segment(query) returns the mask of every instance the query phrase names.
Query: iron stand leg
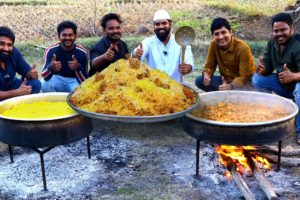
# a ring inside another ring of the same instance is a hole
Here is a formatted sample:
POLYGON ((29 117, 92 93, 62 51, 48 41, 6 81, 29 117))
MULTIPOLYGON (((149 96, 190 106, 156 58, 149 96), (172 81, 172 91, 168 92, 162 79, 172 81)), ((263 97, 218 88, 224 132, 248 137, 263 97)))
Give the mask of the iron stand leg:
POLYGON ((91 155, 90 144, 90 139, 88 134, 87 139, 87 148, 88 154, 88 158, 91 159, 91 155))
POLYGON ((196 147, 196 177, 199 178, 199 173, 200 159, 200 140, 197 140, 196 147))
POLYGON ((12 164, 14 162, 13 157, 13 149, 12 145, 8 145, 9 154, 11 162, 12 164))
POLYGON ((46 174, 45 176, 44 158, 44 154, 49 151, 53 148, 55 147, 49 147, 43 150, 37 149, 39 148, 32 147, 32 149, 38 153, 39 153, 40 157, 41 167, 42 175, 43 183, 44 191, 47 191, 46 174))
POLYGON ((277 169, 275 170, 279 171, 281 166, 281 151, 282 145, 282 141, 281 139, 278 143, 278 156, 277 165, 277 169))

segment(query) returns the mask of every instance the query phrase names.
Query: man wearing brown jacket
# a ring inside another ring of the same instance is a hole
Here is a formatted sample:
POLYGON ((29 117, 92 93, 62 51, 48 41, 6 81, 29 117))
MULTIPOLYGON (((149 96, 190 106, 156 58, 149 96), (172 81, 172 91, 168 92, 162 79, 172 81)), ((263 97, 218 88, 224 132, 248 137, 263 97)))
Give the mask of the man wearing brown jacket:
POLYGON ((213 40, 210 44, 206 61, 202 72, 202 76, 198 77, 195 82, 198 87, 203 90, 208 92, 209 91, 224 90, 241 89, 241 90, 245 89, 250 88, 251 83, 250 81, 251 77, 255 71, 255 67, 253 58, 250 47, 244 41, 233 36, 230 24, 226 19, 222 18, 215 18, 211 25, 211 32, 213 36, 213 40), (216 76, 214 74, 217 68, 218 65, 220 75, 216 76))

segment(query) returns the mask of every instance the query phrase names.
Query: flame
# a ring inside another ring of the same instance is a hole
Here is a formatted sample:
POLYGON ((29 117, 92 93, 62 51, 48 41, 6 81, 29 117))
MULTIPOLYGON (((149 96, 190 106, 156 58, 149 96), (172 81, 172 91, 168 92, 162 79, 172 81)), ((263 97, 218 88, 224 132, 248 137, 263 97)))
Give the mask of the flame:
MULTIPOLYGON (((228 166, 233 163, 236 167, 236 171, 242 174, 248 173, 252 172, 247 156, 244 154, 245 150, 254 150, 257 148, 254 146, 236 146, 220 145, 216 147, 216 149, 217 153, 221 155, 219 159, 219 160, 224 166, 228 166)), ((270 169, 270 164, 267 159, 252 153, 250 155, 254 160, 256 163, 258 167, 265 169, 270 169)), ((228 177, 227 173, 224 175, 228 177)))

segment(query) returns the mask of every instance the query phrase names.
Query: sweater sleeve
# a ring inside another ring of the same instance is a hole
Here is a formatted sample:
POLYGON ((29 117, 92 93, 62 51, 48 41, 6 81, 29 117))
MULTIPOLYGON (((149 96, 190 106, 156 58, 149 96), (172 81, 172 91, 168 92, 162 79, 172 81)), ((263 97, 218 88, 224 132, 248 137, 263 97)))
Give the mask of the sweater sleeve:
POLYGON ((245 85, 255 71, 254 60, 252 55, 251 50, 249 47, 245 47, 241 49, 238 56, 239 60, 239 72, 240 76, 234 78, 232 83, 234 87, 241 87, 245 85))
POLYGON ((269 41, 264 53, 263 59, 263 63, 266 69, 266 74, 269 74, 273 72, 274 68, 272 64, 271 57, 271 56, 272 40, 269 41))
POLYGON ((15 62, 14 60, 16 67, 16 72, 22 76, 22 78, 25 78, 26 74, 31 70, 31 66, 26 62, 18 49, 14 47, 13 52, 14 50, 14 56, 15 62))
POLYGON ((80 58, 76 58, 78 61, 80 66, 77 71, 75 71, 76 76, 80 83, 82 83, 88 76, 88 53, 87 55, 86 51, 81 51, 80 58))
POLYGON ((51 51, 50 47, 48 47, 45 52, 44 55, 44 59, 43 57, 44 62, 42 72, 41 74, 45 81, 48 81, 53 75, 53 73, 50 68, 51 66, 52 59, 53 55, 53 51, 51 51))
POLYGON ((211 75, 213 75, 216 69, 217 65, 217 60, 214 49, 214 45, 213 42, 212 42, 209 47, 206 62, 202 71, 202 73, 206 71, 211 75))

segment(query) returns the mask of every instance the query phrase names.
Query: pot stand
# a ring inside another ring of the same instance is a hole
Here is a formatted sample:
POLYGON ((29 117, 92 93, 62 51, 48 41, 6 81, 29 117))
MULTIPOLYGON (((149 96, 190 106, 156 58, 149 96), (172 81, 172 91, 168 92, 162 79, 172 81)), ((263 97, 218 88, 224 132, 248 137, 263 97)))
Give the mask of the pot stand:
MULTIPOLYGON (((47 186, 45 170, 44 163, 44 154, 46 153, 55 147, 57 146, 50 146, 42 149, 43 148, 29 147, 32 149, 40 155, 41 170, 42 172, 43 187, 44 191, 48 191, 47 186)), ((13 147, 12 145, 8 145, 9 154, 11 162, 12 163, 14 162, 13 155, 13 147)), ((87 138, 87 146, 88 158, 91 159, 90 141, 90 139, 88 135, 87 138)))

